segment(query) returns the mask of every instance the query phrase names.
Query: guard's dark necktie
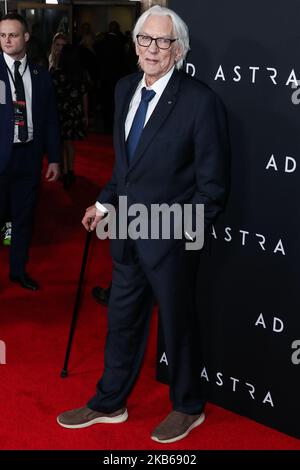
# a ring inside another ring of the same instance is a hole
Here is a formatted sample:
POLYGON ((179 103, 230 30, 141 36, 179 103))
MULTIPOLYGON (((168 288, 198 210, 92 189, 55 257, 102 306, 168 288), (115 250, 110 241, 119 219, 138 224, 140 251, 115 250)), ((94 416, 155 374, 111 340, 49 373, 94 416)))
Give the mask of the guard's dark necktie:
POLYGON ((24 85, 22 77, 19 71, 19 66, 20 68, 21 62, 19 61, 15 61, 14 64, 15 69, 14 73, 15 89, 16 93, 15 116, 15 122, 18 127, 18 137, 21 142, 26 142, 28 138, 27 114, 26 109, 26 102, 24 85))
POLYGON ((141 134, 143 130, 146 116, 149 102, 151 101, 156 94, 154 90, 147 90, 144 86, 141 91, 141 100, 134 117, 130 131, 128 137, 126 141, 126 147, 129 166, 131 163, 140 138, 141 134))

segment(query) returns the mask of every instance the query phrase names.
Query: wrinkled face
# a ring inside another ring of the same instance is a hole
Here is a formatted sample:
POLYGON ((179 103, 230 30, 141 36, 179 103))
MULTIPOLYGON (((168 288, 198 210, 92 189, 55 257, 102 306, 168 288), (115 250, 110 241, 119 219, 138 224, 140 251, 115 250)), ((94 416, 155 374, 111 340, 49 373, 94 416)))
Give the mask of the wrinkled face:
MULTIPOLYGON (((144 71, 147 85, 150 86, 156 81, 167 73, 181 56, 181 51, 177 41, 172 43, 169 49, 159 49, 154 40, 150 45, 147 47, 140 46, 136 41, 136 52, 139 58, 139 64, 142 70, 144 71)), ((172 21, 169 16, 158 16, 152 15, 145 20, 141 31, 138 33, 140 34, 154 38, 162 38, 175 39, 172 21)))
POLYGON ((54 42, 54 51, 55 55, 60 55, 62 49, 67 43, 64 39, 60 38, 54 42))
POLYGON ((24 31, 23 25, 19 21, 15 20, 4 20, 0 22, 0 44, 3 51, 11 57, 16 60, 22 59, 24 57, 26 50, 26 44, 29 40, 29 33, 24 31))

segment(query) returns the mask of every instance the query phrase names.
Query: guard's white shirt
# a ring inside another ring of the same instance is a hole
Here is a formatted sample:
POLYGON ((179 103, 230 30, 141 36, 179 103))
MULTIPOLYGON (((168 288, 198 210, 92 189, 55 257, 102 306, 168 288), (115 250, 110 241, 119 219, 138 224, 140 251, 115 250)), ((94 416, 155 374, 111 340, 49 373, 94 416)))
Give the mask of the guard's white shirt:
MULTIPOLYGON (((33 132, 32 109, 32 83, 30 71, 29 66, 26 67, 27 61, 27 57, 26 55, 20 60, 21 64, 19 68, 19 71, 23 79, 25 93, 26 105, 27 118, 28 132, 28 141, 33 140, 33 132)), ((11 72, 13 77, 15 69, 14 64, 15 60, 5 53, 2 53, 7 66, 11 72)), ((13 102, 16 100, 16 95, 14 83, 10 73, 8 72, 13 102)), ((19 143, 20 141, 18 138, 18 127, 19 126, 15 125, 14 138, 14 143, 19 143)))

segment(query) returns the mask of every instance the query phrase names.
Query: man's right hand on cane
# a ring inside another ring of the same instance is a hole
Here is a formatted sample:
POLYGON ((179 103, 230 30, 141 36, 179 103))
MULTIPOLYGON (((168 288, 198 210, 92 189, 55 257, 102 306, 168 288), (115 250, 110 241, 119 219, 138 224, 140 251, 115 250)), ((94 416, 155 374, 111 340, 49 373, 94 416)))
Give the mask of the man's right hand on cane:
POLYGON ((97 226, 97 225, 105 215, 102 211, 98 210, 95 205, 91 205, 93 206, 88 207, 82 220, 83 225, 87 231, 93 231, 97 226))

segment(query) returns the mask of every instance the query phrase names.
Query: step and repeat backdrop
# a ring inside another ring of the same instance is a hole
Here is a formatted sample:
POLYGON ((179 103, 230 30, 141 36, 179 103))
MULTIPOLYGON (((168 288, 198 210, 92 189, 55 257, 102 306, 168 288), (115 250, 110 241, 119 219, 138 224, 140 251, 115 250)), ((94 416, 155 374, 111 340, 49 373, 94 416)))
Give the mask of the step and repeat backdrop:
MULTIPOLYGON (((271 0, 254 0, 250 2, 211 0, 170 0, 169 6, 180 14, 190 28, 191 49, 186 66, 187 72, 208 84, 222 99, 227 109, 231 146, 231 189, 227 207, 212 229, 202 253, 198 284, 199 342, 201 346, 198 373, 207 397, 210 401, 291 435, 300 438, 300 194, 300 92, 299 29, 300 3, 296 0, 289 0, 288 4, 271 0)), ((158 346, 158 379, 167 382, 168 367, 161 331, 158 346)))

